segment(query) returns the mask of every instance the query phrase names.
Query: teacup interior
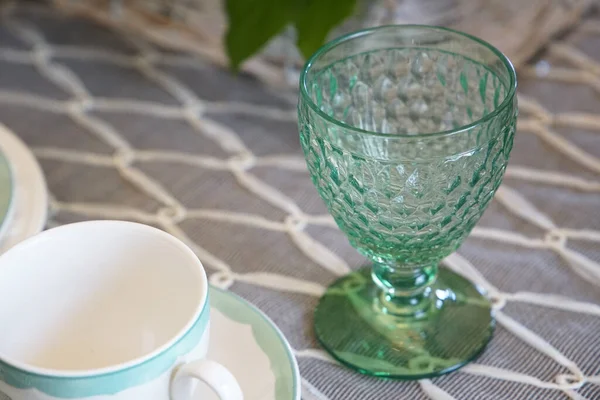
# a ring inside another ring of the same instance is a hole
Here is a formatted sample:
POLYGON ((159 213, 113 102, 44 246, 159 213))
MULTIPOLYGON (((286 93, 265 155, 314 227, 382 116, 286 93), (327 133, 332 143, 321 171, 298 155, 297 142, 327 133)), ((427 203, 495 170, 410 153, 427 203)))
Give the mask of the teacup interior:
POLYGON ((167 344, 192 322, 205 296, 206 284, 204 274, 193 255, 189 250, 163 233, 141 225, 106 221, 71 225, 42 235, 11 250, 0 258, 0 358, 46 369, 78 371, 112 367, 144 357, 167 344))

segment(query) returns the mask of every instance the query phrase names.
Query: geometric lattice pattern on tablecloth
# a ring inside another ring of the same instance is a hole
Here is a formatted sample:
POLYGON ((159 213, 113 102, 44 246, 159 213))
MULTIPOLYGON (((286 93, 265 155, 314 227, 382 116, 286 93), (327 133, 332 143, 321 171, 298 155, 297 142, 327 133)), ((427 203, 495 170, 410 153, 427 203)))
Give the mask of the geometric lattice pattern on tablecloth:
POLYGON ((141 39, 106 30, 89 21, 61 15, 46 7, 28 3, 3 5, 0 23, 0 120, 28 142, 43 166, 51 193, 51 226, 85 219, 102 218, 128 219, 158 226, 188 243, 207 267, 212 284, 240 293, 268 314, 289 338, 301 365, 304 399, 546 399, 600 399, 600 131, 600 21, 592 16, 565 39, 552 43, 546 53, 521 72, 519 102, 521 113, 512 159, 504 182, 488 211, 458 253, 446 258, 444 264, 487 288, 494 300, 499 327, 489 348, 478 361, 449 376, 417 382, 386 381, 355 374, 334 364, 316 345, 311 326, 312 312, 327 283, 364 262, 335 227, 309 180, 297 140, 294 93, 279 93, 247 77, 234 77, 196 57, 157 48, 141 39))

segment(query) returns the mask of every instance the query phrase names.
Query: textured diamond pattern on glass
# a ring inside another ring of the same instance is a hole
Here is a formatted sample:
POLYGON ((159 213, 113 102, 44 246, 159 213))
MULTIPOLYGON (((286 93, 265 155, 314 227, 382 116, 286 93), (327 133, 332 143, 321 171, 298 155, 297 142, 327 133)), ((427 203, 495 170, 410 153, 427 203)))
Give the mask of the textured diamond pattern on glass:
POLYGON ((350 126, 365 130, 386 133, 418 134, 440 132, 458 128, 474 122, 499 106, 498 102, 505 97, 505 88, 498 77, 485 67, 463 56, 440 51, 423 49, 385 49, 360 54, 334 64, 319 75, 311 85, 310 92, 313 101, 326 114, 350 126))
POLYGON ((342 362, 366 373, 405 378, 432 376, 451 371, 478 355, 490 338, 493 324, 489 301, 467 281, 447 271, 438 275, 437 263, 456 250, 478 221, 501 182, 513 143, 517 111, 512 67, 500 54, 484 44, 455 32, 425 27, 388 27, 356 34, 326 47, 312 59, 303 75, 303 97, 298 104, 300 139, 312 179, 333 218, 355 248, 374 262, 374 267, 343 278, 331 287, 318 307, 315 320, 317 335, 326 348, 342 362), (334 314, 345 316, 336 323, 334 314))

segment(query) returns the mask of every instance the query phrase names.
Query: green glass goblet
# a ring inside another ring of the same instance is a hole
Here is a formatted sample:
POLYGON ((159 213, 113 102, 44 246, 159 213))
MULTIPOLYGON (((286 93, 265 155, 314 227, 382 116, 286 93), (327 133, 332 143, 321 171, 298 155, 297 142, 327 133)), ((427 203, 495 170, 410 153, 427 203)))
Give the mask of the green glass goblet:
POLYGON ((438 269, 438 263, 458 248, 480 218, 501 182, 513 143, 517 115, 516 74, 509 60, 494 47, 472 36, 443 28, 423 26, 387 26, 353 33, 326 44, 306 64, 300 79, 299 124, 300 140, 313 182, 337 224, 357 250, 374 263, 336 281, 321 299, 315 314, 315 330, 320 343, 340 362, 363 373, 393 378, 412 379, 436 376, 455 370, 480 354, 492 336, 494 322, 491 304, 483 291, 464 278, 446 269, 438 269))

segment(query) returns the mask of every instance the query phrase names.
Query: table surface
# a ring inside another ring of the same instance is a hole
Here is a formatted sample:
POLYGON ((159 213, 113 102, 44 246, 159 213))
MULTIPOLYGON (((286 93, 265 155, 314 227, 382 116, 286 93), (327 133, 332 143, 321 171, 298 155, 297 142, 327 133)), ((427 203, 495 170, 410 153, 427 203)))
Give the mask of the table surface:
POLYGON ((51 226, 90 219, 128 219, 157 226, 186 241, 202 260, 214 285, 231 289, 262 309, 286 334, 297 355, 303 379, 304 400, 430 399, 600 399, 600 96, 600 18, 592 16, 581 23, 574 32, 552 43, 546 52, 520 72, 520 120, 511 161, 502 188, 472 234, 457 253, 443 262, 487 288, 495 299, 499 326, 489 347, 478 361, 449 376, 416 382, 385 381, 356 374, 333 363, 317 346, 311 325, 313 311, 324 288, 338 276, 366 262, 350 246, 332 222, 308 177, 299 146, 295 118, 295 94, 267 87, 248 76, 235 76, 193 56, 158 48, 141 39, 106 29, 84 19, 64 16, 46 8, 26 3, 4 8, 0 22, 0 119, 32 148, 45 171, 51 196, 51 226))

